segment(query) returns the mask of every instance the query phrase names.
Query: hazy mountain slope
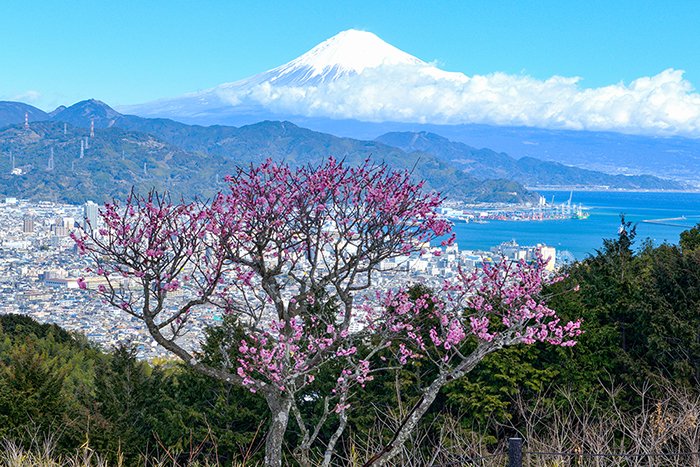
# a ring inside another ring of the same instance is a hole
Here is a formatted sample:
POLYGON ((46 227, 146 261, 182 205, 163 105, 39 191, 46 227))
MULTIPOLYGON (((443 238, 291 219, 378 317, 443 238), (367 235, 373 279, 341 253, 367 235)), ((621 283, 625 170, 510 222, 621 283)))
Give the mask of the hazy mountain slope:
POLYGON ((454 142, 433 133, 423 132, 393 132, 380 136, 377 140, 408 152, 413 151, 423 151, 434 155, 445 162, 458 166, 463 170, 480 179, 499 178, 509 178, 530 186, 556 185, 565 186, 603 186, 628 189, 682 189, 683 185, 677 182, 650 176, 632 176, 614 175, 568 166, 558 163, 527 157, 515 159, 504 153, 498 153, 490 149, 478 149, 459 142, 454 142))
POLYGON ((492 148, 518 158, 527 156, 539 159, 559 162, 568 165, 615 174, 652 174, 678 180, 691 181, 700 186, 700 140, 681 137, 659 137, 631 135, 609 132, 554 130, 520 127, 498 127, 486 125, 459 125, 453 126, 427 125, 419 128, 424 131, 434 132, 452 140, 462 142, 471 146, 492 148))
POLYGON ((9 101, 0 101, 0 128, 9 125, 23 123, 25 120, 25 113, 30 121, 29 122, 47 120, 49 115, 45 112, 37 108, 25 103, 9 101))
POLYGON ((392 122, 364 122, 353 120, 335 120, 319 118, 286 117, 295 123, 314 130, 360 139, 373 139, 389 132, 429 132, 438 134, 451 140, 479 148, 486 147, 498 152, 503 152, 515 158, 529 157, 612 174, 630 174, 634 175, 653 174, 661 177, 690 183, 700 189, 700 139, 680 137, 658 137, 602 132, 541 129, 537 128, 482 125, 449 125, 415 124, 392 122))

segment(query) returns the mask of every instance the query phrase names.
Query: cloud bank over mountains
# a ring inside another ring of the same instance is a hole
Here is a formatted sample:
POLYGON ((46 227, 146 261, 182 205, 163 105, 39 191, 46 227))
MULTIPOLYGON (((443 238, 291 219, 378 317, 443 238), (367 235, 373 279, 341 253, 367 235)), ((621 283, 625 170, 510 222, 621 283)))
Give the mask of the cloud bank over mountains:
POLYGON ((380 122, 384 121, 444 124, 477 123, 580 130, 600 130, 639 134, 700 136, 700 96, 689 81, 683 78, 683 70, 667 69, 654 76, 638 78, 630 83, 619 83, 597 88, 585 88, 580 85, 580 78, 555 76, 543 81, 528 76, 499 73, 469 76, 456 72, 447 72, 397 49, 368 32, 349 30, 339 34, 285 65, 241 81, 221 85, 199 93, 124 109, 141 115, 180 118, 223 115, 254 109, 282 115, 295 115, 380 122))

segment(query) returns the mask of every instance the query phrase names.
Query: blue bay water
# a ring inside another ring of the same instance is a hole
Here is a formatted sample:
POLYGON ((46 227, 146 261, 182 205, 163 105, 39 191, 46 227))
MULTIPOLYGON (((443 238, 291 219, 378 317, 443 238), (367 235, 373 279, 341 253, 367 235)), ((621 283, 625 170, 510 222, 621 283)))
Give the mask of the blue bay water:
MULTIPOLYGON (((460 249, 475 249, 484 250, 506 241, 515 240, 521 245, 531 245, 542 243, 555 247, 559 250, 567 250, 577 259, 583 259, 589 254, 593 254, 595 249, 602 248, 602 239, 616 237, 620 222, 620 214, 624 213, 627 220, 637 223, 637 247, 648 237, 657 245, 664 242, 677 243, 681 232, 700 223, 700 193, 605 192, 574 192, 572 202, 589 208, 590 217, 584 220, 538 221, 527 222, 517 221, 492 221, 486 224, 457 223, 454 228, 460 249), (669 225, 659 225, 640 222, 646 220, 674 218, 685 216, 685 220, 668 221, 669 225)), ((568 201, 570 192, 552 191, 539 191, 550 202, 553 195, 555 204, 568 201)))

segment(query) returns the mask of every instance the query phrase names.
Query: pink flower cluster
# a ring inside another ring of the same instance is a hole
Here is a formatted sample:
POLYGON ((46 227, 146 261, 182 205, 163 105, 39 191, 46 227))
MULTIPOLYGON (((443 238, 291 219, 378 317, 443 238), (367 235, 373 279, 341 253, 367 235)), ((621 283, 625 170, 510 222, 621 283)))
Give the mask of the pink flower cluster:
MULTIPOLYGON (((306 323, 299 318, 290 320, 286 322, 276 321, 270 324, 270 330, 258 333, 252 332, 238 345, 237 373, 251 390, 255 391, 261 383, 271 384, 282 392, 291 381, 298 387, 313 382, 315 378, 314 373, 322 363, 334 358, 351 357, 357 353, 357 347, 351 344, 347 331, 338 331, 333 324, 325 323, 312 314, 306 323)), ((369 367, 366 363, 367 369, 359 372, 356 378, 363 385, 368 379, 369 367)), ((343 372, 343 377, 348 376, 343 372)))
MULTIPOLYGON (((240 263, 245 263, 244 259, 279 258, 293 262, 299 258, 330 250, 340 255, 339 246, 369 242, 373 249, 364 254, 395 256, 418 250, 421 244, 451 232, 451 223, 437 214, 435 209, 443 200, 438 194, 422 192, 422 183, 412 183, 409 172, 392 172, 382 165, 374 165, 368 160, 356 167, 348 166, 330 157, 324 164, 318 167, 303 166, 295 169, 269 160, 259 166, 241 169, 228 179, 231 184, 231 191, 217 196, 208 211, 211 233, 219 235, 226 241, 229 257, 240 263)), ((445 244, 455 241, 452 236, 445 244)))
POLYGON ((449 362, 458 352, 460 347, 471 337, 486 342, 499 341, 500 345, 527 344, 542 342, 559 346, 574 346, 577 338, 582 332, 580 319, 563 323, 555 311, 546 305, 546 298, 542 296, 543 286, 561 280, 561 276, 550 276, 545 269, 545 261, 539 258, 532 264, 504 260, 495 265, 485 265, 482 270, 469 273, 461 271, 457 280, 444 283, 442 291, 432 296, 425 295, 414 300, 410 300, 406 292, 389 292, 384 295, 384 304, 388 314, 381 318, 390 333, 403 342, 397 349, 397 359, 402 364, 426 354, 438 352, 443 363, 449 362))
MULTIPOLYGON (((99 265, 95 271, 88 270, 106 278, 113 274, 123 278, 132 278, 147 281, 154 293, 171 292, 180 288, 191 276, 178 277, 186 266, 194 267, 200 274, 198 286, 205 287, 218 279, 218 266, 222 260, 219 256, 205 257, 204 252, 208 245, 204 238, 209 222, 206 212, 198 204, 173 204, 167 196, 152 192, 143 198, 132 193, 124 203, 115 202, 106 204, 100 211, 101 222, 105 226, 91 231, 75 232, 71 234, 81 254, 90 256, 99 265)), ((113 297, 112 285, 97 289, 102 295, 113 297)))

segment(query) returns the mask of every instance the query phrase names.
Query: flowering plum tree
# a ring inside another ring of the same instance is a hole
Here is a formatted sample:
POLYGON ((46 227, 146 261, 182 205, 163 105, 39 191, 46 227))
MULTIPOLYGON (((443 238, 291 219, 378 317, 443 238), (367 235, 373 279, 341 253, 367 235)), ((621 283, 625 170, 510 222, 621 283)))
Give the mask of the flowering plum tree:
POLYGON ((400 285, 367 298, 361 295, 375 284, 377 271, 385 260, 421 251, 429 241, 449 234, 450 224, 435 212, 443 200, 439 195, 425 192, 421 183, 413 183, 408 172, 394 172, 368 161, 354 168, 331 158, 321 165, 296 168, 270 162, 237 170, 228 180, 231 189, 207 203, 174 203, 166 196, 151 193, 144 197, 132 193, 126 201, 107 204, 99 214, 105 226, 93 226, 73 235, 79 251, 93 259, 92 271, 106 280, 97 292, 108 302, 142 321, 156 342, 200 372, 223 381, 247 387, 265 397, 271 413, 265 448, 265 465, 281 466, 285 433, 292 415, 302 434, 295 453, 302 464, 311 464, 312 448, 331 413, 338 418, 334 430, 320 451, 322 465, 329 465, 347 423, 353 388, 363 387, 377 371, 418 358, 431 358, 440 370, 389 445, 367 462, 382 465, 394 457, 444 384, 467 373, 487 354, 507 345, 540 341, 558 345, 572 345, 579 332, 579 322, 563 324, 539 297, 546 281, 541 261, 534 265, 504 263, 484 270, 483 274, 464 272, 434 295, 412 300, 400 285), (198 309, 214 306, 223 310, 235 331, 220 343, 220 365, 205 363, 183 345, 181 338, 198 309), (339 369, 334 390, 318 395, 324 407, 322 416, 312 424, 304 419, 297 400, 299 392, 313 383, 321 368, 328 365, 339 369))
POLYGON ((575 338, 582 333, 580 320, 563 323, 554 310, 548 307, 542 294, 545 286, 560 281, 564 277, 547 275, 546 270, 547 259, 539 255, 531 265, 524 261, 514 262, 504 259, 494 265, 485 264, 482 268, 472 271, 460 269, 456 279, 444 282, 441 290, 410 300, 406 290, 384 293, 384 307, 390 311, 384 319, 398 344, 397 359, 400 365, 417 358, 429 360, 437 370, 435 376, 422 390, 422 396, 411 409, 396 431, 392 440, 380 451, 367 461, 365 465, 385 465, 396 456, 438 394, 441 388, 451 381, 462 377, 472 370, 485 356, 506 346, 539 342, 565 347, 575 345, 575 338))

